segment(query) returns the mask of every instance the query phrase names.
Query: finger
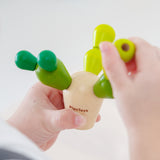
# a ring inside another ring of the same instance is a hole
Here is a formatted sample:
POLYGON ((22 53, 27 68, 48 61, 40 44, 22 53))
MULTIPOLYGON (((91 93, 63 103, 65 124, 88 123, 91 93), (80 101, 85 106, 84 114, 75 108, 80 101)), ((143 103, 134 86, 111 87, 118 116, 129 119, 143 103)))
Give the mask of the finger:
POLYGON ((57 90, 58 91, 53 90, 52 89, 48 95, 48 98, 50 102, 54 105, 57 110, 64 109, 64 105, 63 94, 61 91, 57 90))
POLYGON ((35 99, 41 102, 46 108, 59 109, 63 109, 64 107, 63 99, 63 95, 62 91, 56 89, 45 85, 40 82, 39 82, 32 86, 33 87, 29 90, 28 94, 30 97, 35 99))
POLYGON ((128 63, 127 61, 126 65, 128 72, 136 73, 134 72, 136 72, 136 68, 135 57, 130 61, 128 63))
POLYGON ((40 146, 39 147, 44 151, 48 150, 55 142, 58 136, 58 133, 57 135, 44 144, 40 146))
POLYGON ((110 81, 113 88, 116 89, 123 87, 129 80, 128 74, 127 73, 127 69, 124 63, 121 59, 115 46, 112 44, 108 42, 104 42, 100 44, 100 48, 102 53, 102 58, 103 66, 110 81))
POLYGON ((33 92, 37 94, 35 95, 47 95, 48 97, 48 95, 52 90, 55 91, 58 89, 55 89, 46 85, 45 85, 40 82, 38 82, 32 86, 30 90, 30 92, 33 92))
POLYGON ((156 58, 154 54, 153 53, 153 49, 152 45, 149 44, 149 43, 142 39, 135 37, 131 38, 128 38, 135 44, 136 48, 135 61, 136 61, 137 71, 140 72, 141 70, 151 68, 149 67, 154 66, 155 62, 156 62, 156 58))
POLYGON ((48 117, 50 118, 47 118, 49 122, 45 122, 49 124, 49 126, 48 126, 53 132, 58 131, 64 130, 67 129, 72 129, 77 128, 84 125, 86 121, 84 117, 83 117, 77 113, 70 109, 62 109, 64 110, 59 110, 51 112, 48 113, 48 117))
POLYGON ((154 49, 157 60, 160 61, 160 48, 159 48, 155 46, 153 46, 153 50, 154 49))
POLYGON ((99 115, 98 114, 96 121, 97 122, 99 122, 101 120, 101 116, 99 115))

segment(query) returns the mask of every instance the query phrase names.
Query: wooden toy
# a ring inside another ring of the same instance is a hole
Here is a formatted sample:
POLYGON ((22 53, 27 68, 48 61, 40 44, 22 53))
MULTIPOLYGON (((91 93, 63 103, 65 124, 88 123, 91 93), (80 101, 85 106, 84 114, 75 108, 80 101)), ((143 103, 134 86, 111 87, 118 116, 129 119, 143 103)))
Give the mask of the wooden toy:
POLYGON ((87 122, 83 127, 79 128, 80 129, 88 129, 93 127, 94 123, 95 123, 101 106, 103 101, 103 98, 99 98, 94 94, 93 87, 96 82, 98 79, 98 77, 94 74, 89 72, 81 71, 82 72, 78 72, 72 75, 72 83, 68 89, 63 91, 64 99, 64 103, 66 108, 70 108, 79 113, 85 117, 87 122))
MULTIPOLYGON (((93 127, 95 123, 102 104, 105 97, 106 98, 113 98, 112 88, 108 78, 102 66, 101 51, 100 53, 99 45, 101 42, 106 41, 113 42, 115 38, 115 33, 112 27, 105 24, 103 24, 96 27, 93 33, 93 48, 86 53, 84 57, 84 71, 82 71, 75 73, 71 76, 67 70, 64 65, 56 56, 52 51, 46 50, 42 51, 37 58, 27 51, 23 50, 17 53, 15 61, 16 65, 20 68, 26 70, 35 71, 38 78, 42 83, 49 86, 63 91, 64 102, 65 108, 69 108, 82 115, 86 118, 86 124, 82 127, 77 129, 84 130, 89 129, 93 127), (102 75, 99 76, 99 74, 102 70, 104 71, 102 75)), ((121 59, 125 62, 129 62, 133 58, 135 51, 135 47, 133 43, 127 39, 118 39, 114 44, 119 52, 121 59)))

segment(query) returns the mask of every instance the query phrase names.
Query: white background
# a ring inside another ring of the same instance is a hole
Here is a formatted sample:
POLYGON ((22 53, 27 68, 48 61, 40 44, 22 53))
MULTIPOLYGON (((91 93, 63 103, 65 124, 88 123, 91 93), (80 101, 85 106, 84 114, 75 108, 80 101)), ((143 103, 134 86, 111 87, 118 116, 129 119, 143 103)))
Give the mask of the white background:
MULTIPOLYGON (((0 0, 0 109, 2 116, 6 109, 7 110, 16 105, 21 100, 28 90, 37 80, 34 72, 24 71, 17 69, 14 63, 14 57, 19 50, 24 49, 31 51, 36 57, 40 51, 46 49, 50 49, 63 61, 70 73, 74 73, 83 69, 83 57, 86 51, 92 48, 92 33, 95 27, 100 24, 103 23, 109 24, 115 28, 117 36, 116 38, 127 38, 131 36, 138 36, 143 38, 155 45, 159 45, 160 35, 160 1, 152 0, 96 0, 98 1, 90 0, 19 0, 0 0)), ((81 131, 73 130, 63 132, 56 143, 48 152, 53 159, 64 160, 62 159, 79 160, 100 160, 127 160, 128 151, 126 131, 118 114, 114 100, 105 100, 104 104, 101 111, 102 118, 101 122, 92 129, 88 131, 81 131)))

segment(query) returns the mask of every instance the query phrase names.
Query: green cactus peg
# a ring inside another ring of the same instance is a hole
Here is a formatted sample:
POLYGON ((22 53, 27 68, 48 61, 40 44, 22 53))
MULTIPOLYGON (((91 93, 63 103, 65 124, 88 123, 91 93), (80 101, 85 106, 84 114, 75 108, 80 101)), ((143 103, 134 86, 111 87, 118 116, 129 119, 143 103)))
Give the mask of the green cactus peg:
POLYGON ((110 83, 109 80, 106 79, 103 73, 102 75, 99 79, 95 84, 93 87, 94 94, 98 97, 101 98, 113 98, 112 88, 110 83))
POLYGON ((35 70, 37 76, 40 81, 44 84, 57 89, 62 90, 67 89, 70 85, 72 81, 72 79, 70 75, 62 62, 57 58, 53 52, 48 50, 44 50, 39 54, 38 58, 34 57, 30 52, 26 51, 21 51, 17 53, 15 62, 18 67, 22 69, 34 71, 35 70))
POLYGON ((72 81, 72 79, 64 65, 58 58, 57 61, 57 69, 51 72, 45 70, 39 66, 38 65, 35 71, 38 78, 42 83, 51 87, 61 90, 67 89, 70 85, 72 81))
POLYGON ((37 58, 34 56, 29 52, 25 50, 21 50, 23 51, 18 52, 15 59, 15 62, 17 66, 18 67, 24 70, 28 70, 33 71, 36 69, 37 62, 37 58))
POLYGON ((53 52, 49 50, 45 50, 41 52, 40 53, 38 57, 38 65, 45 70, 49 72, 51 72, 57 69, 57 60, 55 54, 53 54, 53 52))

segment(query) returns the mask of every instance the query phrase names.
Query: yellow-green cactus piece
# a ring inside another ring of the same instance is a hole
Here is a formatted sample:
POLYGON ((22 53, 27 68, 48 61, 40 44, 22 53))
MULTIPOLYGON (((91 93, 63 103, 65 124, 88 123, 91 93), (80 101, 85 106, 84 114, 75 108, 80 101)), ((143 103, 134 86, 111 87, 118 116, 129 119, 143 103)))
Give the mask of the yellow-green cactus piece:
POLYGON ((115 41, 114 45, 115 45, 120 55, 121 59, 125 62, 127 62, 131 61, 134 56, 135 52, 135 47, 134 43, 127 39, 120 39, 116 41, 115 41))
POLYGON ((113 42, 115 39, 115 33, 114 29, 110 26, 105 24, 100 24, 102 25, 98 25, 95 29, 93 33, 93 47, 99 47, 99 44, 104 41, 106 41, 113 42))
POLYGON ((94 48, 90 50, 85 54, 84 59, 84 71, 93 73, 94 74, 98 75, 102 69, 102 62, 101 53, 99 49, 98 48, 94 48))
POLYGON ((99 44, 104 41, 106 41, 113 42, 115 38, 115 33, 114 29, 110 26, 105 24, 100 24, 102 25, 97 26, 94 31, 93 34, 93 49, 90 50, 85 54, 84 59, 84 71, 90 72, 94 74, 98 75, 102 69, 102 62, 101 53, 99 49, 99 44))

